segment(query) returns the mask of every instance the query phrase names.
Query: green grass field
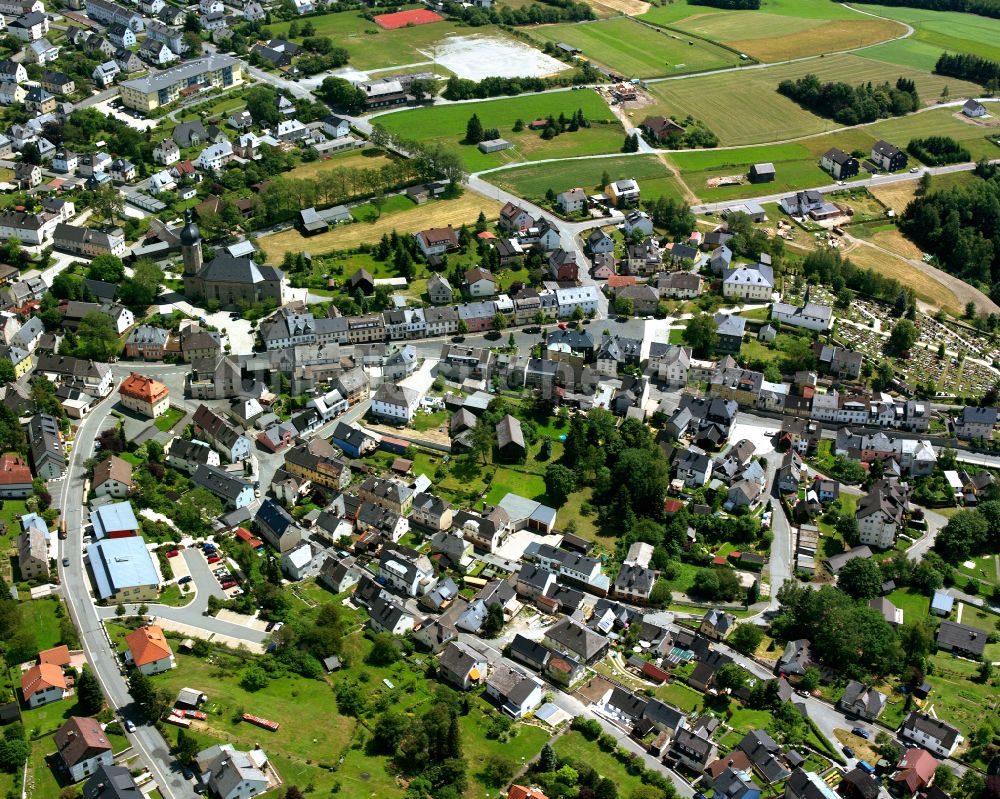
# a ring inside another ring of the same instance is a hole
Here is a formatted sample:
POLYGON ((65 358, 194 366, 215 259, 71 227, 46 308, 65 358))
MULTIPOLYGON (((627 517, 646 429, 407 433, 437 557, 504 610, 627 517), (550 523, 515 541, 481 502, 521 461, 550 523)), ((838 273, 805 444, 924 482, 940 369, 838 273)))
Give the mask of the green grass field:
MULTIPOLYGON (((337 46, 346 48, 350 55, 350 66, 364 70, 419 63, 431 60, 426 53, 426 49, 447 36, 469 31, 457 23, 446 21, 385 31, 375 23, 364 19, 358 12, 350 11, 310 17, 307 21, 315 27, 316 35, 332 37, 337 46)), ((286 21, 267 26, 273 36, 287 37, 291 22, 286 21)), ((500 35, 492 28, 483 27, 475 29, 477 33, 500 35)), ((297 19, 299 27, 306 21, 297 19)), ((301 35, 292 41, 301 41, 301 35)))
POLYGON ((530 29, 529 34, 540 41, 565 42, 581 49, 585 57, 627 77, 651 78, 718 68, 739 63, 739 58, 728 50, 698 39, 688 40, 664 30, 658 30, 629 18, 620 17, 595 22, 548 25, 530 29), (629 43, 627 48, 620 46, 625 42, 629 43))
POLYGON ((526 95, 474 103, 430 107, 397 112, 379 116, 376 121, 390 132, 405 138, 417 137, 424 143, 439 144, 458 150, 470 171, 477 171, 515 162, 564 157, 585 156, 620 151, 624 138, 624 130, 601 97, 590 90, 539 95, 526 95), (484 155, 475 145, 463 144, 467 122, 473 114, 477 114, 485 128, 498 127, 501 136, 514 144, 512 149, 484 155), (574 133, 566 132, 547 141, 541 138, 540 131, 529 130, 527 126, 533 119, 564 114, 569 117, 579 109, 592 124, 591 128, 582 128, 574 133), (525 129, 515 134, 512 129, 518 118, 524 122, 525 129))
POLYGON ((553 747, 560 758, 567 758, 590 766, 598 772, 601 777, 607 777, 614 781, 620 796, 627 797, 641 785, 640 777, 630 774, 626 767, 610 754, 602 751, 595 742, 588 741, 579 731, 571 731, 555 740, 553 747))
POLYGON ((530 199, 542 198, 549 188, 559 192, 579 186, 588 191, 596 191, 605 170, 612 180, 631 177, 640 182, 643 199, 647 200, 662 196, 677 198, 682 197, 682 189, 676 179, 655 155, 638 156, 595 159, 586 159, 521 167, 488 174, 486 179, 502 188, 530 199))
MULTIPOLYGON (((914 36, 909 41, 920 43, 936 48, 938 53, 944 50, 969 53, 993 60, 1000 60, 1000 20, 976 15, 957 12, 935 11, 898 7, 866 6, 865 10, 911 25, 915 28, 914 36)), ((903 48, 902 57, 913 58, 913 53, 922 52, 914 48, 903 48)), ((928 51, 924 50, 925 58, 928 51)))
POLYGON ((969 151, 974 160, 1000 158, 1000 149, 995 142, 1000 136, 1000 126, 995 119, 988 120, 988 125, 965 121, 956 108, 941 108, 902 118, 886 120, 875 123, 866 128, 877 138, 900 142, 902 147, 912 139, 934 135, 949 136, 961 142, 969 151), (987 139, 986 135, 991 135, 991 139, 987 139))
POLYGON ((845 6, 816 0, 794 3, 783 0, 762 3, 761 9, 754 11, 725 11, 701 6, 693 7, 678 2, 657 7, 642 15, 641 19, 691 33, 725 45, 759 60, 767 62, 840 51, 884 41, 903 34, 906 30, 900 25, 862 15, 845 6))
POLYGON ((937 100, 946 84, 953 98, 976 95, 980 91, 972 84, 849 54, 840 54, 803 63, 781 65, 765 69, 747 70, 737 75, 727 73, 653 84, 648 90, 659 101, 654 108, 642 109, 642 115, 658 113, 683 118, 689 114, 703 122, 716 133, 722 145, 739 145, 781 141, 821 133, 841 126, 834 121, 817 116, 776 92, 781 79, 800 77, 809 72, 816 73, 822 81, 845 81, 855 85, 864 82, 894 82, 900 76, 914 79, 923 102, 929 104, 937 100))
POLYGON ((830 180, 829 175, 820 169, 817 157, 806 147, 798 143, 722 150, 703 150, 669 154, 669 158, 682 172, 684 181, 692 191, 705 201, 720 201, 760 195, 763 187, 753 184, 708 187, 710 180, 733 175, 747 175, 751 164, 762 162, 774 162, 777 180, 767 185, 767 192, 778 192, 819 185, 830 180))

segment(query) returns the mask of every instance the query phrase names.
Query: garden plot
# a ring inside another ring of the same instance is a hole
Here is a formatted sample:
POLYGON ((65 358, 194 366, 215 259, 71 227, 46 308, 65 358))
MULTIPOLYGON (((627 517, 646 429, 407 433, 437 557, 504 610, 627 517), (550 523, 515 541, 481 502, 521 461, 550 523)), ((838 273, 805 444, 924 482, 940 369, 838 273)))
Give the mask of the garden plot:
POLYGON ((459 77, 478 81, 488 77, 543 77, 569 69, 569 65, 547 55, 519 41, 495 36, 471 35, 467 36, 450 36, 423 52, 437 64, 446 68, 459 77))

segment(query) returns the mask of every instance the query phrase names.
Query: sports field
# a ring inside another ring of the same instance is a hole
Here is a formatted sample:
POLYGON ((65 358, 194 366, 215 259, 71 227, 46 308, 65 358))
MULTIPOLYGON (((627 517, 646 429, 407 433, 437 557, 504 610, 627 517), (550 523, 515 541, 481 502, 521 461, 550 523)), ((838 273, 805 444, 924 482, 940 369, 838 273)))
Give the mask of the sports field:
POLYGON ((651 78, 718 68, 737 64, 740 60, 734 54, 713 44, 696 39, 687 39, 665 30, 651 27, 629 18, 620 17, 585 23, 573 23, 539 26, 528 31, 532 37, 540 41, 564 42, 579 48, 585 57, 627 77, 651 78))
POLYGON ((644 20, 690 32, 725 45, 764 62, 774 61, 840 51, 884 41, 903 35, 905 28, 895 22, 874 19, 838 4, 821 0, 804 0, 800 3, 783 0, 764 1, 759 11, 726 11, 674 3, 653 9, 642 16, 644 20))
POLYGON ((784 64, 768 68, 703 76, 649 85, 650 94, 659 101, 655 107, 642 109, 642 115, 658 113, 683 117, 689 114, 705 124, 716 133, 722 145, 742 145, 786 140, 834 129, 838 124, 810 113, 777 92, 779 81, 813 72, 825 81, 845 81, 854 85, 869 81, 894 83, 901 76, 913 79, 924 103, 929 105, 937 100, 944 86, 948 85, 952 99, 977 94, 979 90, 974 84, 942 77, 910 68, 892 65, 851 54, 839 54, 802 63, 784 64))
POLYGON ((377 122, 390 132, 406 138, 417 138, 424 143, 441 144, 459 151, 468 170, 473 172, 515 162, 554 158, 592 155, 619 151, 624 141, 624 130, 601 97, 595 92, 589 90, 529 95, 478 102, 438 106, 395 112, 377 117, 377 122), (484 128, 498 127, 501 136, 514 144, 512 149, 489 154, 481 153, 476 146, 461 143, 464 138, 467 122, 473 114, 477 114, 484 128), (547 141, 541 138, 540 131, 528 129, 528 125, 536 118, 570 116, 580 108, 593 126, 572 133, 566 132, 547 141), (515 134, 512 129, 517 119, 524 121, 525 129, 515 134))
POLYGON ((597 190, 605 171, 611 180, 633 178, 639 182, 643 200, 648 200, 663 196, 679 199, 683 196, 682 187, 659 158, 652 155, 641 155, 594 159, 584 159, 555 163, 531 165, 509 169, 484 176, 486 180, 508 191, 530 199, 542 199, 550 188, 556 193, 579 186, 589 193, 597 190))
MULTIPOLYGON (((295 20, 299 28, 307 21, 313 25, 318 36, 328 36, 334 40, 335 45, 347 49, 350 55, 350 66, 355 69, 366 70, 431 61, 426 54, 427 48, 448 36, 468 31, 455 22, 447 21, 390 30, 386 30, 354 11, 312 16, 305 20, 295 20)), ((273 23, 267 27, 274 37, 287 38, 291 21, 273 23)), ((494 28, 487 26, 478 28, 476 32, 498 34, 494 28)), ((301 35, 291 41, 302 41, 301 35)))
POLYGON ((976 15, 957 12, 935 11, 898 7, 866 6, 865 10, 909 24, 916 29, 911 41, 935 47, 938 51, 962 52, 969 53, 993 60, 1000 60, 1000 20, 976 15))

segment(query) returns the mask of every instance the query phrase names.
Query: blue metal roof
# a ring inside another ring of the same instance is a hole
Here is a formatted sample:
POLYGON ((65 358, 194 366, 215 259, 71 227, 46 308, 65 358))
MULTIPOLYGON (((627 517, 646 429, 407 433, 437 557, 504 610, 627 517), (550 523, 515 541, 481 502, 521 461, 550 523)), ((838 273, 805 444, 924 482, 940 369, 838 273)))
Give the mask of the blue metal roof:
POLYGON ((87 553, 96 584, 98 596, 103 600, 124 588, 159 585, 159 577, 143 538, 138 536, 102 540, 88 546, 87 553))

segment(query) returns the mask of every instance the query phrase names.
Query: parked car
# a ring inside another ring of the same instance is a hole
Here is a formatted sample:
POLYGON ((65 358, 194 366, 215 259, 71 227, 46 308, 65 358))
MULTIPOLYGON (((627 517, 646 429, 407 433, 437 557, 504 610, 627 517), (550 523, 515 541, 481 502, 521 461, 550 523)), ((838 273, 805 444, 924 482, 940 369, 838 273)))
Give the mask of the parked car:
POLYGON ((855 754, 852 748, 845 745, 842 749, 843 753, 849 758, 854 758, 855 754))
POLYGON ((62 560, 62 566, 65 567, 69 567, 70 563, 69 558, 65 556, 62 560))
POLYGON ((213 555, 207 558, 207 562, 210 564, 218 563, 223 559, 218 555, 213 555))
POLYGON ((232 580, 229 580, 221 583, 221 588, 224 590, 228 590, 228 589, 236 586, 236 581, 232 580))
POLYGON ((136 726, 133 721, 127 719, 124 721, 124 725, 127 732, 135 732, 136 726))
POLYGON ((179 553, 177 549, 173 549, 175 550, 168 551, 166 554, 167 559, 168 558, 172 558, 178 556, 179 553))
POLYGON ((186 584, 191 582, 193 578, 189 575, 185 575, 187 576, 182 577, 178 580, 178 584, 186 584))
POLYGON ((870 739, 870 732, 863 728, 858 727, 854 727, 851 731, 852 733, 865 739, 870 739))

